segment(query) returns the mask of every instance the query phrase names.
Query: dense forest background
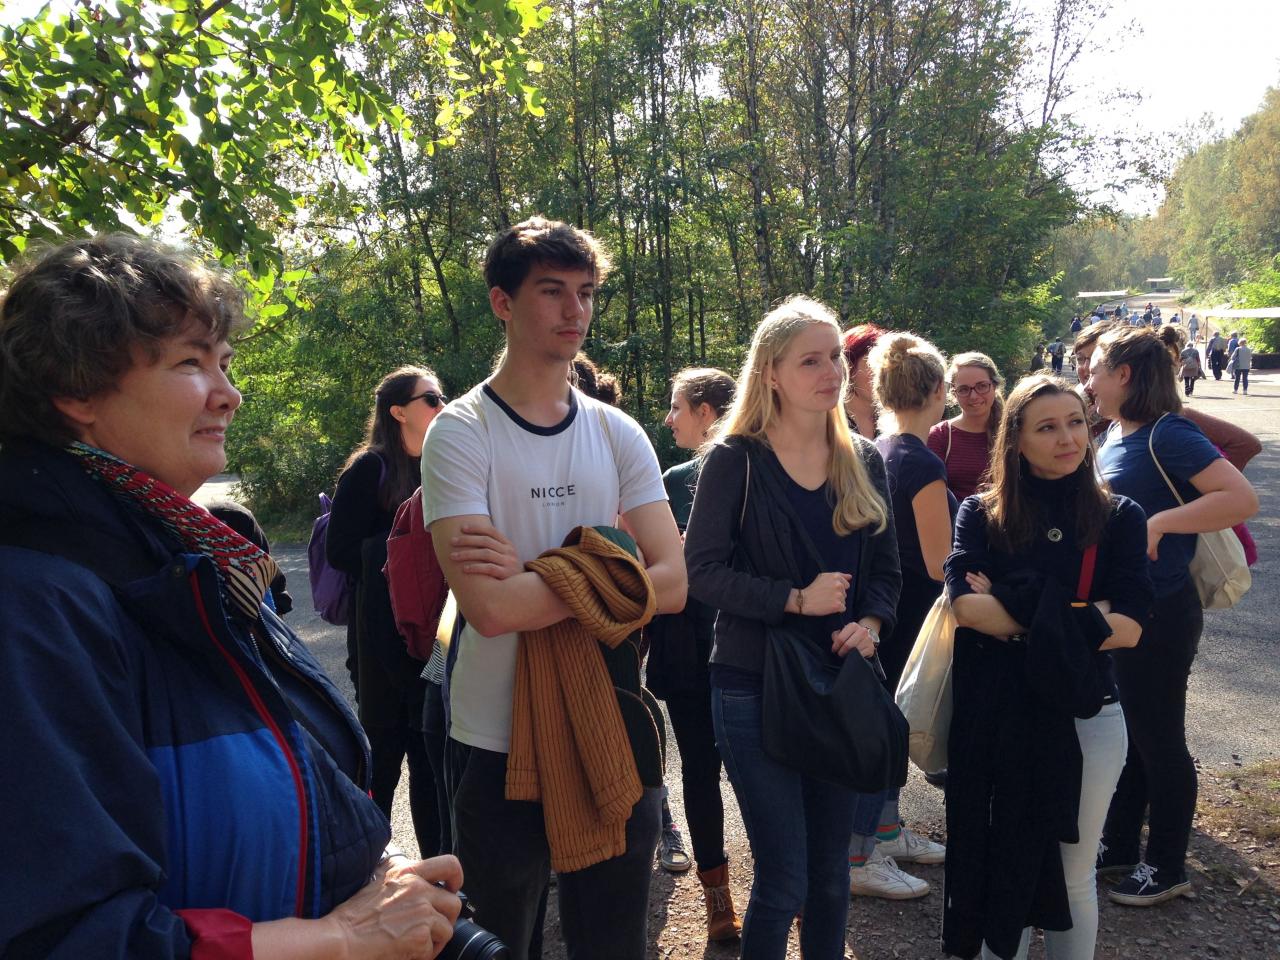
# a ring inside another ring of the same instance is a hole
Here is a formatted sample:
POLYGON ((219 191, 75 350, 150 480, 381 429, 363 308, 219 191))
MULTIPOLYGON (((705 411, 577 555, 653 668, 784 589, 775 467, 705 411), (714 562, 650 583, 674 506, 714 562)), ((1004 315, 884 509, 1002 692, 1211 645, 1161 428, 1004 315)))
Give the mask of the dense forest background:
POLYGON ((406 361, 433 366, 452 395, 485 377, 502 342, 479 271, 492 233, 537 212, 591 229, 610 247, 616 269, 600 294, 587 352, 620 378, 625 404, 650 431, 664 460, 675 455, 660 424, 671 374, 691 363, 737 370, 752 328, 772 302, 801 291, 827 301, 848 325, 868 321, 920 331, 948 351, 984 349, 1012 374, 1024 370, 1036 340, 1065 330, 1077 289, 1134 285, 1169 270, 1189 285, 1245 300, 1279 296, 1280 93, 1232 137, 1203 135, 1184 144, 1159 215, 1141 220, 1120 216, 1078 185, 1105 181, 1114 193, 1159 178, 1160 167, 1113 132, 1080 129, 1070 115, 1077 57, 1100 37, 1105 9, 1094 0, 1051 0, 1035 15, 1008 0, 553 0, 434 0, 413 5, 356 0, 180 0, 159 9, 143 0, 118 0, 119 18, 94 16, 91 4, 2 31, 0 60, 14 80, 1 83, 0 257, 19 256, 28 238, 123 225, 184 236, 245 269, 259 323, 238 345, 236 376, 245 396, 229 452, 255 508, 271 516, 309 510, 361 435, 374 383, 406 361))
MULTIPOLYGON (((665 460, 677 455, 660 423, 671 375, 687 364, 711 364, 736 372, 751 331, 771 302, 805 291, 829 303, 848 324, 870 321, 922 331, 950 351, 980 346, 1013 368, 1025 367, 1031 345, 1055 315, 1051 237, 1085 211, 1067 179, 1085 140, 1058 112, 1072 53, 1094 14, 1082 4, 1062 4, 1056 54, 1032 43, 1031 25, 1002 0, 860 0, 846 3, 658 0, 566 0, 526 41, 546 112, 538 118, 504 88, 485 90, 457 107, 462 119, 450 144, 429 154, 384 131, 367 179, 328 178, 309 209, 298 249, 314 250, 304 291, 310 304, 244 345, 237 366, 247 397, 234 454, 259 505, 284 508, 311 494, 356 442, 371 386, 382 373, 408 358, 427 362, 456 394, 484 378, 502 341, 478 268, 492 233, 537 212, 594 230, 607 244, 617 267, 601 295, 586 351, 620 378, 625 405, 647 426, 665 460)), ((417 95, 439 81, 404 56, 382 78, 419 126, 438 121, 432 98, 417 95)))

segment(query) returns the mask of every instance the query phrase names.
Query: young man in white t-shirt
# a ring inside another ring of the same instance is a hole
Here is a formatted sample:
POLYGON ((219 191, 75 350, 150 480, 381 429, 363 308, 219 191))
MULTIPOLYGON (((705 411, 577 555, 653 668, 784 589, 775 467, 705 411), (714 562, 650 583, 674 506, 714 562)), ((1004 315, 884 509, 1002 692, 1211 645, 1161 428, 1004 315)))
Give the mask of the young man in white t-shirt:
MULTIPOLYGON (((508 346, 492 377, 449 405, 433 422, 422 456, 424 516, 465 623, 449 685, 451 755, 462 760, 453 771, 457 850, 479 923, 502 938, 516 958, 526 958, 549 877, 550 862, 541 804, 505 800, 504 791, 519 633, 549 626, 570 617, 569 610, 536 573, 524 572, 523 563, 556 546, 576 526, 622 523, 635 538, 657 595, 659 613, 683 609, 687 585, 682 549, 651 443, 632 418, 569 387, 567 367, 582 345, 591 320, 595 290, 609 268, 606 255, 592 235, 562 223, 534 218, 503 232, 491 243, 484 268, 493 312, 504 325, 508 346)), ((560 923, 572 956, 642 959, 645 953, 649 876, 660 827, 660 789, 646 789, 627 823, 627 851, 621 856, 559 877, 560 923)))

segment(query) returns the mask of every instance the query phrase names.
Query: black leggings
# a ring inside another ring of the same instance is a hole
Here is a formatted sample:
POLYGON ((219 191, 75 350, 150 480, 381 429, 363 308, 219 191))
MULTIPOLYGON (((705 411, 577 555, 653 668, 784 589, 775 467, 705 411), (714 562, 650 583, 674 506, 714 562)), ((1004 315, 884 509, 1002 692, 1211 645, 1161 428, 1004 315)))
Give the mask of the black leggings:
POLYGON ((1197 795, 1197 771, 1186 744, 1185 723, 1187 684, 1203 627, 1203 612, 1195 586, 1190 583, 1171 595, 1157 599, 1136 647, 1114 651, 1113 656, 1129 738, 1128 757, 1109 809, 1103 840, 1122 862, 1138 862, 1141 829, 1145 813, 1150 827, 1144 862, 1159 869, 1161 881, 1182 875, 1197 795))
POLYGON ((452 829, 451 798, 447 784, 446 752, 448 741, 442 684, 426 681, 422 722, 423 739, 434 782, 440 838, 439 853, 453 853, 454 849, 452 829))
POLYGON ((1199 376, 1184 376, 1183 378, 1184 391, 1184 395, 1190 396, 1193 392, 1195 383, 1199 376))
POLYGON ((420 681, 406 695, 406 717, 394 727, 365 727, 371 749, 371 794, 375 803, 389 819, 404 760, 408 759, 410 811, 421 858, 435 856, 441 851, 441 824, 433 770, 429 761, 423 735, 420 729, 426 681, 420 681))
POLYGON ((665 702, 680 754, 683 798, 694 855, 699 870, 704 872, 717 868, 728 861, 724 845, 724 812, 721 791, 721 757, 716 745, 711 709, 710 686, 703 691, 671 696, 665 702))

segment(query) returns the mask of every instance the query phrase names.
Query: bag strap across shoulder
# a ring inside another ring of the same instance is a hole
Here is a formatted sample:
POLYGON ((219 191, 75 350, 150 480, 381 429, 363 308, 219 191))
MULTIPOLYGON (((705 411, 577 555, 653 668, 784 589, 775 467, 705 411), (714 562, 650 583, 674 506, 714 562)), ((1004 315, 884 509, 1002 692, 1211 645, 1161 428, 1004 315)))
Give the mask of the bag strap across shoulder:
POLYGON ((1098 549, 1098 544, 1092 544, 1083 552, 1077 590, 1077 599, 1084 602, 1088 602, 1092 587, 1098 549))
POLYGON ((1185 501, 1167 474, 1159 460, 1154 448, 1154 439, 1157 427, 1168 414, 1164 413, 1152 426, 1148 439, 1148 447, 1151 458, 1179 505, 1185 505, 1185 501))

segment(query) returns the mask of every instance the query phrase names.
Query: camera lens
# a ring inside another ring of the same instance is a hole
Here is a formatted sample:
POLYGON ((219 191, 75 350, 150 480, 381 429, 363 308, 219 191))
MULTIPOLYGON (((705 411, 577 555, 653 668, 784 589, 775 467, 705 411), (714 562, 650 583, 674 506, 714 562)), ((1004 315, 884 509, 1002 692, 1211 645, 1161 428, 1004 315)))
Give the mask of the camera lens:
POLYGON ((438 956, 438 960, 505 960, 510 957, 510 951, 497 936, 484 929, 470 919, 459 919, 454 929, 454 934, 449 942, 438 956))

